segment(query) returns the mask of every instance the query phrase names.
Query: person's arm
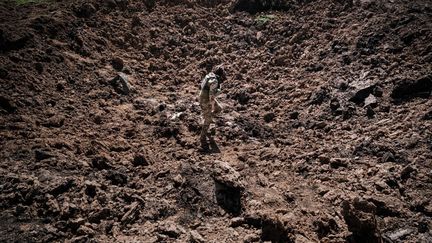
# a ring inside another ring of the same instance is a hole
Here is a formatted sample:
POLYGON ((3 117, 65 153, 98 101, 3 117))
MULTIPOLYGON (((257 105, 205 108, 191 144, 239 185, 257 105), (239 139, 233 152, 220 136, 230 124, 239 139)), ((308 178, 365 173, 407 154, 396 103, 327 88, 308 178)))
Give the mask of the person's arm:
POLYGON ((220 87, 217 79, 212 79, 208 81, 209 86, 210 90, 209 88, 210 101, 213 107, 214 101, 216 97, 219 93, 220 89, 219 89, 220 87))

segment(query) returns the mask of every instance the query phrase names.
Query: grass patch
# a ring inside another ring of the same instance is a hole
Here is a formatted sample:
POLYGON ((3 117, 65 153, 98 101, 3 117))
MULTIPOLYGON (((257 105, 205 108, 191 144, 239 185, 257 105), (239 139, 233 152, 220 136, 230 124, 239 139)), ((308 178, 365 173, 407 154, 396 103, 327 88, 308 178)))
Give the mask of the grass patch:
POLYGON ((267 23, 277 18, 277 16, 273 15, 260 15, 256 17, 255 20, 257 24, 262 25, 267 23))
POLYGON ((48 0, 14 0, 15 3, 19 5, 34 3, 45 2, 48 0))

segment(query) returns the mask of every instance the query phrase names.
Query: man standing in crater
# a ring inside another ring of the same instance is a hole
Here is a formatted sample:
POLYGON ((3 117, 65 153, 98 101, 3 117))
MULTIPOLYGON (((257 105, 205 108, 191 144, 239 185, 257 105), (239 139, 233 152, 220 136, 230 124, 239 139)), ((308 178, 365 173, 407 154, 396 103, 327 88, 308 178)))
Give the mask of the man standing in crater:
POLYGON ((209 130, 210 126, 213 122, 213 118, 219 113, 221 112, 222 108, 219 102, 217 101, 216 96, 220 93, 221 87, 222 82, 226 80, 226 76, 225 71, 222 65, 219 65, 214 68, 212 72, 208 73, 204 78, 201 83, 201 90, 199 98, 200 104, 202 111, 203 117, 203 121, 201 133, 200 137, 201 145, 204 150, 208 150, 208 145, 207 136, 209 139, 213 139, 212 137, 215 133, 214 129, 210 129, 211 133, 209 135, 209 130))

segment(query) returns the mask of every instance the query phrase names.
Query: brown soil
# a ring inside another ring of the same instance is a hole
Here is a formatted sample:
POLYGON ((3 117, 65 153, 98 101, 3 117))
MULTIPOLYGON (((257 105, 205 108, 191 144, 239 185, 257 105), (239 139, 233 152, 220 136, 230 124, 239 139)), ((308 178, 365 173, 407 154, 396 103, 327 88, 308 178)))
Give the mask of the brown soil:
POLYGON ((55 241, 86 242, 259 242, 432 242, 432 109, 432 3, 426 0, 351 1, 325 0, 259 1, 206 0, 146 1, 120 0, 88 1, 73 0, 36 3, 20 5, 5 1, 0 2, 0 242, 42 242, 55 241), (220 98, 225 110, 217 120, 217 134, 211 152, 199 152, 200 109, 197 100, 199 82, 213 66, 224 63, 228 76, 220 98))

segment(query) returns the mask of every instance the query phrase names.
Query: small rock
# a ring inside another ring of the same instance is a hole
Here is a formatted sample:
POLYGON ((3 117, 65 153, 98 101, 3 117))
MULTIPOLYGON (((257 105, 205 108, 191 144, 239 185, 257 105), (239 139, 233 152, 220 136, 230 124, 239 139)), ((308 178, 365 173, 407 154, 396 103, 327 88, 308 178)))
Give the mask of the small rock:
POLYGON ((127 175, 118 171, 110 170, 107 175, 106 178, 111 181, 112 184, 114 185, 121 186, 125 186, 127 183, 128 179, 127 175))
POLYGON ((241 213, 241 197, 244 190, 244 182, 242 181, 240 173, 238 172, 226 162, 220 161, 215 161, 212 176, 214 180, 215 184, 215 191, 217 203, 224 209, 228 212, 235 215, 241 213))
POLYGON ((136 219, 138 215, 141 208, 140 204, 137 202, 133 202, 130 206, 128 211, 125 213, 121 219, 122 224, 124 224, 124 225, 133 223, 136 219))
POLYGON ((191 232, 190 230, 189 242, 192 243, 205 243, 206 241, 196 230, 192 230, 191 232))
POLYGON ((332 98, 334 99, 331 99, 330 103, 330 107, 332 111, 336 111, 339 107, 340 109, 340 104, 338 99, 336 98, 332 98))
POLYGON ((40 75, 43 71, 43 67, 42 63, 38 62, 36 63, 35 64, 35 69, 40 75))
POLYGON ((158 232, 161 234, 165 235, 171 238, 177 238, 182 234, 184 230, 183 230, 173 223, 168 223, 164 225, 163 225, 158 228, 158 232))
POLYGON ((131 86, 129 83, 127 75, 123 73, 119 73, 117 76, 110 81, 110 84, 114 86, 115 90, 119 93, 126 95, 128 95, 131 91, 131 86))
POLYGON ((86 235, 91 237, 95 235, 95 231, 89 227, 85 226, 86 225, 82 225, 78 228, 77 233, 79 235, 86 235))
POLYGON ((392 241, 401 240, 402 240, 407 236, 413 233, 414 233, 414 229, 408 228, 404 229, 400 229, 388 234, 387 233, 387 237, 391 239, 392 241))
POLYGON ((342 214, 347 225, 349 231, 353 233, 352 237, 355 242, 369 242, 376 243, 381 242, 381 239, 375 215, 376 211, 376 208, 374 204, 358 198, 355 198, 352 203, 345 201, 342 204, 342 214))
POLYGON ((375 116, 375 112, 371 106, 367 106, 366 109, 366 114, 368 118, 373 118, 375 116))
POLYGON ((401 172, 400 178, 403 180, 405 180, 409 178, 411 176, 412 172, 414 172, 417 170, 414 168, 410 165, 409 165, 405 167, 401 172))
POLYGON ((101 170, 106 169, 110 169, 112 167, 109 163, 109 159, 105 156, 97 156, 92 159, 92 166, 97 169, 101 170))
POLYGON ((377 105, 377 100, 375 96, 371 94, 369 94, 369 95, 365 100, 364 105, 365 107, 370 106, 372 108, 376 107, 377 105))
POLYGON ((357 80, 349 84, 350 88, 351 88, 350 92, 351 96, 349 99, 351 101, 358 105, 359 105, 364 102, 366 98, 370 95, 376 86, 376 82, 366 79, 362 79, 364 80, 357 80))
POLYGON ((243 240, 244 243, 259 242, 260 240, 260 236, 256 234, 249 234, 245 236, 243 240))
POLYGON ((135 166, 148 166, 149 164, 149 162, 144 154, 136 154, 133 159, 132 164, 135 166))
POLYGON ((349 164, 347 159, 339 158, 331 158, 330 161, 330 166, 335 169, 342 167, 348 167, 348 163, 349 164))
POLYGON ((111 64, 115 70, 120 71, 122 71, 124 66, 124 62, 121 58, 117 57, 116 57, 111 60, 111 64))
POLYGON ((0 96, 0 108, 4 110, 9 113, 12 113, 16 111, 17 109, 17 108, 10 99, 7 98, 3 96, 0 96))
POLYGON ((276 115, 272 112, 268 112, 270 113, 266 113, 263 118, 264 118, 264 121, 268 123, 274 120, 275 116, 276 115))
POLYGON ((174 187, 179 187, 185 183, 185 179, 179 174, 177 175, 172 179, 174 183, 174 187))
POLYGON ((54 157, 55 156, 46 151, 40 150, 35 150, 35 157, 36 161, 40 161, 46 159, 54 157))
POLYGON ((75 9, 75 12, 78 17, 87 18, 91 17, 97 11, 95 7, 90 3, 85 3, 75 9))
POLYGON ((235 217, 233 218, 232 218, 230 223, 230 227, 238 227, 244 224, 245 223, 245 219, 242 217, 235 217))
POLYGON ((88 196, 92 197, 96 196, 97 192, 97 188, 101 187, 100 186, 98 183, 91 181, 86 180, 85 183, 84 182, 86 189, 85 187, 85 192, 88 196))
POLYGON ((299 115, 299 112, 295 111, 293 112, 291 112, 289 116, 290 116, 290 118, 294 120, 297 119, 298 119, 299 115))

